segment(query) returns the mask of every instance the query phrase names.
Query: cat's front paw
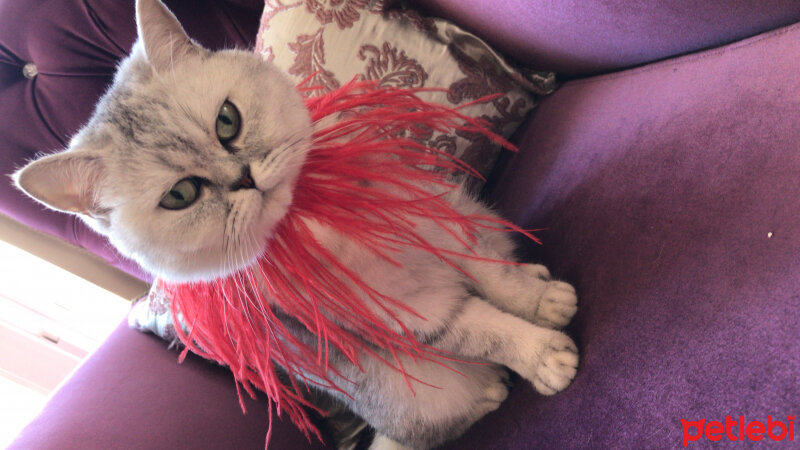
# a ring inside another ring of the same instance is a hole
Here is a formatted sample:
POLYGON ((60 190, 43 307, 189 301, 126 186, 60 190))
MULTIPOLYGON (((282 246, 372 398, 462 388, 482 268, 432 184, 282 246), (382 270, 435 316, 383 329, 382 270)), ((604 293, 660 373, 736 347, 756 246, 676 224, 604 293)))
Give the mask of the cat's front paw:
POLYGON ((564 390, 576 376, 579 359, 578 350, 572 339, 562 333, 558 333, 548 343, 530 379, 535 389, 543 395, 552 395, 564 390))
POLYGON ((512 383, 511 383, 508 370, 498 365, 495 369, 496 376, 492 377, 488 383, 484 386, 482 391, 483 395, 482 402, 481 415, 496 410, 507 397, 512 383))
POLYGON ((544 291, 537 291, 538 299, 532 300, 532 304, 537 305, 527 319, 537 325, 554 329, 561 328, 567 325, 577 311, 577 297, 575 288, 567 283, 553 280, 546 266, 535 264, 523 265, 523 270, 529 275, 545 282, 544 291))
POLYGON ((550 328, 562 328, 568 324, 577 311, 577 297, 575 289, 570 284, 559 281, 548 281, 545 289, 539 300, 537 308, 532 320, 534 324, 550 328))
POLYGON ((546 281, 552 280, 552 276, 546 266, 539 264, 523 264, 522 267, 523 271, 530 276, 546 281))

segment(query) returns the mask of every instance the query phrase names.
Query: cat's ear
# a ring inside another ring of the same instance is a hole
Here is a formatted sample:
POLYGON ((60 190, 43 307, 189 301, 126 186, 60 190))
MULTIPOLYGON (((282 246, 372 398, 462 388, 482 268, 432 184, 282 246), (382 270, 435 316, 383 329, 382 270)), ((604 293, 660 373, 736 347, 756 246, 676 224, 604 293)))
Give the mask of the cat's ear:
POLYGON ((188 56, 200 54, 203 49, 191 40, 185 32, 177 19, 160 0, 136 0, 136 20, 139 39, 143 42, 145 53, 149 62, 158 73, 164 73, 172 69, 173 65, 179 62, 188 56))
POLYGON ((18 187, 35 199, 51 208, 67 212, 78 213, 98 218, 103 216, 104 212, 97 203, 97 192, 105 169, 101 161, 98 157, 75 151, 59 153, 41 158, 32 162, 14 174, 14 178, 18 187))

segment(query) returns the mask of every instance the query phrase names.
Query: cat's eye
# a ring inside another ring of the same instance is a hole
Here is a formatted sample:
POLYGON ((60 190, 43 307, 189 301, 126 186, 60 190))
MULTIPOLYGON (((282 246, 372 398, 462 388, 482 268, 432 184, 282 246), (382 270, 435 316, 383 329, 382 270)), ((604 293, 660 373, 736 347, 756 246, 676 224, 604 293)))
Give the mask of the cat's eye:
POLYGON ((195 202, 199 196, 200 190, 200 183, 198 179, 194 178, 185 178, 176 183, 161 199, 159 206, 169 210, 178 210, 186 208, 195 202))
POLYGON ((238 135, 240 129, 241 123, 240 115, 236 107, 230 101, 225 101, 219 110, 216 120, 216 133, 220 142, 224 144, 230 141, 238 135))

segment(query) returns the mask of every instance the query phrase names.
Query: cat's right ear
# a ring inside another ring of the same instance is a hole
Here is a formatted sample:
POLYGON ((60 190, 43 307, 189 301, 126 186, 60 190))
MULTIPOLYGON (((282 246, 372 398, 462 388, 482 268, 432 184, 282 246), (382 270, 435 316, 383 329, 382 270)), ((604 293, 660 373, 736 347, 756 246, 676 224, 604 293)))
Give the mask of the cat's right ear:
POLYGON ((157 73, 168 73, 174 65, 187 57, 200 54, 203 49, 191 40, 185 32, 177 19, 160 0, 136 0, 136 20, 139 39, 143 42, 146 57, 157 73))
POLYGON ((54 209, 62 211, 83 214, 97 218, 101 218, 104 214, 97 201, 99 186, 105 170, 101 161, 98 157, 79 152, 64 152, 41 158, 32 162, 14 174, 14 179, 18 187, 36 200, 54 209))

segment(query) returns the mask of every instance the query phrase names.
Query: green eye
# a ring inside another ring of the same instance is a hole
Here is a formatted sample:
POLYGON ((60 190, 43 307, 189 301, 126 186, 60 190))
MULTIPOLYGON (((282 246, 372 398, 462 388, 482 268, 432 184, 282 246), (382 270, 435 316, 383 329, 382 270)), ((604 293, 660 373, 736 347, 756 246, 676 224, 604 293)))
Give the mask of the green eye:
POLYGON ((176 183, 161 199, 159 206, 169 210, 178 210, 186 208, 196 201, 199 195, 200 189, 199 181, 195 178, 186 178, 176 183))
POLYGON ((228 101, 225 101, 218 113, 216 121, 216 133, 220 142, 224 144, 236 137, 239 133, 241 121, 239 113, 236 107, 228 101))

